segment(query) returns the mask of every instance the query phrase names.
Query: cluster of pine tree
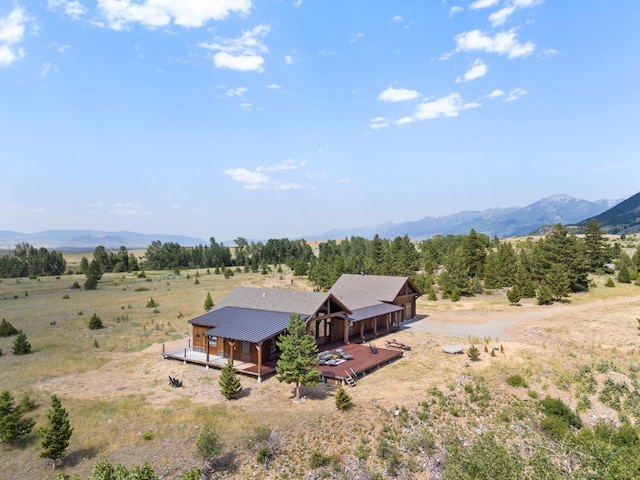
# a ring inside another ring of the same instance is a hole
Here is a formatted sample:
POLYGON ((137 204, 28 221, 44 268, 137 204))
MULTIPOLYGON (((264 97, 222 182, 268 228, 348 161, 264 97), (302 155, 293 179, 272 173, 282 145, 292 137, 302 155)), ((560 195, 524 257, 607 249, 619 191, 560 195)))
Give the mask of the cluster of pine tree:
POLYGON ((57 275, 61 275, 65 273, 67 264, 61 252, 50 251, 43 247, 36 248, 27 243, 22 243, 16 245, 14 250, 8 255, 0 256, 0 277, 9 278, 27 277, 57 275))

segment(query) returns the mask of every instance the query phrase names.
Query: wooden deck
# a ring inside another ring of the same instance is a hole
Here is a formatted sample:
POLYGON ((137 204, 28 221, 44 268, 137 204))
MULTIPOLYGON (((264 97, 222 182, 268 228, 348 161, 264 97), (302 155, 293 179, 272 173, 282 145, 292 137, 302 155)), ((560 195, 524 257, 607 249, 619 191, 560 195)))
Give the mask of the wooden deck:
MULTIPOLYGON (((352 360, 347 360, 335 366, 318 365, 318 369, 321 373, 324 381, 343 381, 348 373, 352 375, 360 376, 402 357, 404 351, 396 349, 383 348, 376 344, 377 354, 372 353, 368 343, 359 343, 364 341, 359 335, 350 338, 353 343, 345 345, 341 342, 334 342, 319 346, 319 351, 329 351, 333 352, 340 347, 344 353, 354 356, 352 360)), ((190 347, 168 351, 163 350, 162 355, 164 359, 172 359, 218 369, 222 369, 227 363, 228 358, 210 354, 208 363, 204 352, 190 347)), ((264 378, 275 373, 277 360, 271 360, 263 363, 259 372, 257 364, 235 360, 234 367, 238 372, 257 378, 259 382, 264 378)), ((365 337, 364 342, 373 341, 380 345, 380 338, 391 332, 384 330, 375 338, 370 332, 365 337)), ((390 329, 394 331, 398 329, 390 329)))
MULTIPOLYGON (((227 364, 228 358, 210 354, 208 363, 206 357, 206 353, 193 349, 193 347, 186 348, 167 351, 163 351, 162 355, 164 359, 172 359, 218 369, 222 369, 227 364)), ((258 365, 253 363, 235 360, 233 367, 240 373, 257 377, 259 382, 262 377, 270 375, 275 372, 275 362, 270 362, 262 365, 259 372, 258 365)))
POLYGON ((402 356, 404 352, 402 350, 383 348, 376 346, 378 353, 372 353, 368 344, 350 344, 338 346, 333 348, 321 348, 322 351, 328 350, 334 353, 336 348, 341 348, 343 352, 353 356, 353 360, 346 360, 335 366, 320 365, 317 367, 322 374, 325 381, 331 380, 342 381, 346 378, 347 374, 353 375, 355 373, 358 377, 364 374, 394 361, 402 356))

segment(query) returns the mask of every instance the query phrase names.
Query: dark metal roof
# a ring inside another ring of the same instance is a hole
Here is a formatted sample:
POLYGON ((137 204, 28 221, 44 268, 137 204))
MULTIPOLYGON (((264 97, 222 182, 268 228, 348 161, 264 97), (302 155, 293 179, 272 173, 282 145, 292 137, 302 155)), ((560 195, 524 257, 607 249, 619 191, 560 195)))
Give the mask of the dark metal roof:
MULTIPOLYGON (((234 307, 224 307, 217 310, 211 311, 204 315, 190 321, 190 323, 213 327, 205 333, 209 336, 215 336, 235 340, 258 343, 282 333, 287 328, 290 318, 290 312, 280 312, 234 307)), ((303 320, 307 319, 309 315, 300 315, 303 320)))
POLYGON ((215 308, 215 310, 226 307, 233 307, 250 308, 260 310, 276 311, 283 312, 287 311, 292 312, 297 312, 303 314, 312 315, 332 296, 328 293, 304 291, 300 291, 288 289, 274 289, 241 287, 237 287, 224 297, 215 308))
POLYGON ((349 317, 350 322, 360 321, 380 315, 382 315, 403 310, 403 308, 399 306, 383 303, 371 306, 355 309, 349 317))

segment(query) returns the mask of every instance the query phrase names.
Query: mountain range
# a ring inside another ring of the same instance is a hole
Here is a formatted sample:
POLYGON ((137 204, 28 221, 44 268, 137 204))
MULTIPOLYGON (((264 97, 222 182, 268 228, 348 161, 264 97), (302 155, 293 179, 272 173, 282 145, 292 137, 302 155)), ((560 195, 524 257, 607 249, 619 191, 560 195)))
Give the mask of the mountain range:
MULTIPOLYGON (((482 210, 469 210, 442 217, 425 217, 420 220, 400 223, 389 222, 350 229, 331 230, 319 235, 305 236, 305 240, 322 240, 347 238, 355 236, 371 239, 375 234, 388 239, 406 235, 413 240, 423 240, 439 234, 446 235, 468 234, 472 228, 481 233, 501 238, 530 235, 545 226, 557 224, 584 226, 589 219, 595 218, 606 233, 640 233, 640 192, 623 200, 606 200, 590 201, 578 199, 567 195, 554 195, 540 200, 524 207, 511 207, 482 210)), ((116 249, 123 245, 130 249, 146 249, 154 240, 177 243, 184 246, 208 245, 208 241, 199 238, 179 235, 155 234, 146 234, 124 231, 115 232, 88 230, 51 230, 31 234, 9 231, 0 231, 0 250, 8 249, 17 244, 25 242, 37 247, 67 251, 80 250, 92 250, 100 244, 107 249, 116 249)), ((227 241, 224 245, 233 245, 233 241, 227 241)))
POLYGON ((468 234, 472 228, 481 233, 501 238, 529 235, 543 225, 564 224, 574 224, 596 216, 619 204, 621 200, 606 200, 590 201, 578 199, 567 195, 553 195, 526 206, 464 211, 443 217, 425 217, 420 220, 401 223, 388 223, 345 230, 331 230, 321 235, 305 238, 309 240, 336 239, 357 236, 372 238, 376 233, 383 238, 391 238, 407 235, 413 240, 423 240, 439 234, 448 235, 468 234))

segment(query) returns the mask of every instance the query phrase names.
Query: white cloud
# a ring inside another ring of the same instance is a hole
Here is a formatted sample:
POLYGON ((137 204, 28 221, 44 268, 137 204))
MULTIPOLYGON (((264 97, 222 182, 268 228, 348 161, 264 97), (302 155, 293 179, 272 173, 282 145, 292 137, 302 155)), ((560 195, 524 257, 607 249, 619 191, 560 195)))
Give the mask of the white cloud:
POLYGON ((449 12, 449 16, 455 16, 455 15, 464 11, 464 8, 459 6, 452 6, 449 12))
POLYGON ((597 169, 598 172, 601 172, 619 168, 622 167, 622 164, 618 163, 614 163, 614 164, 605 165, 605 166, 598 168, 597 169))
POLYGON ((66 44, 68 45, 63 45, 57 48, 56 51, 56 52, 60 53, 64 53, 69 47, 70 49, 70 45, 66 44))
POLYGON ((284 57, 285 63, 290 64, 292 64, 294 61, 293 57, 288 55, 287 55, 284 57))
POLYGON ((281 89, 282 87, 280 85, 276 84, 271 84, 266 87, 269 89, 281 89))
POLYGON ((536 48, 535 44, 531 42, 527 42, 523 44, 519 43, 514 30, 498 33, 493 37, 486 35, 478 29, 467 32, 465 32, 456 36, 457 47, 457 51, 470 51, 479 50, 491 53, 496 53, 502 55, 506 55, 510 58, 515 58, 530 55, 536 48))
POLYGON ((219 37, 215 39, 214 43, 201 43, 200 46, 209 49, 218 51, 214 56, 214 63, 217 68, 226 68, 241 71, 254 71, 263 72, 263 67, 264 59, 260 54, 268 52, 267 47, 260 41, 271 29, 268 25, 259 25, 248 31, 244 31, 241 37, 237 38, 223 38, 219 37))
POLYGON ((501 9, 496 12, 492 13, 489 17, 489 19, 493 27, 503 25, 506 21, 513 13, 517 9, 513 6, 509 6, 501 9))
POLYGON ((41 72, 41 77, 45 77, 50 73, 54 72, 58 72, 58 67, 48 62, 44 62, 41 72))
POLYGON ((258 167, 256 171, 264 171, 271 172, 287 170, 293 170, 297 169, 306 165, 306 161, 302 161, 298 163, 291 159, 289 159, 272 166, 262 167, 258 167))
POLYGON ((420 97, 420 93, 414 90, 410 90, 402 88, 396 89, 392 87, 389 87, 379 94, 378 100, 386 102, 393 102, 410 101, 420 97))
POLYGON ((508 19, 517 9, 524 8, 530 8, 536 6, 542 2, 542 0, 510 0, 504 7, 496 12, 492 13, 489 17, 490 23, 491 21, 493 27, 499 26, 504 24, 508 19))
POLYGON ((54 9, 60 8, 68 15, 75 19, 77 19, 86 13, 86 8, 81 4, 79 0, 48 0, 48 8, 53 10, 54 9))
MULTIPOLYGON (((396 125, 400 126, 417 121, 428 120, 444 117, 449 118, 458 116, 460 111, 466 109, 477 108, 482 105, 477 102, 463 103, 461 96, 457 93, 452 93, 444 97, 435 100, 425 101, 419 104, 412 115, 402 117, 392 122, 396 125)), ((383 126, 381 122, 372 123, 371 128, 379 128, 377 125, 383 126)))
POLYGON ((499 89, 495 89, 490 93, 485 96, 485 98, 496 98, 504 95, 504 93, 503 91, 499 89))
POLYGON ((302 188, 302 185, 294 181, 283 182, 272 178, 267 174, 278 174, 279 172, 296 170, 306 165, 306 161, 296 162, 290 158, 277 164, 268 166, 258 166, 255 170, 251 170, 244 168, 237 168, 225 170, 224 173, 230 176, 233 180, 244 184, 244 188, 249 189, 259 189, 290 190, 302 188))
POLYGON ((290 190, 297 190, 302 188, 304 187, 300 184, 292 183, 283 183, 285 184, 276 185, 275 190, 283 191, 290 190))
MULTIPOLYGON (((248 14, 251 7, 251 0, 219 0, 213 1, 191 0, 144 0, 136 4, 130 0, 98 0, 98 9, 105 18, 112 29, 119 30, 131 23, 139 23, 149 28, 165 27, 171 23, 184 27, 200 27, 211 20, 221 20, 225 18, 231 13, 248 14)), ((79 3, 77 2, 63 2, 67 3, 79 3)))
POLYGON ((404 22, 404 18, 400 15, 395 15, 392 20, 395 22, 404 22))
POLYGON ((253 104, 249 103, 240 103, 240 107, 246 110, 252 110, 253 108, 253 104))
POLYGON ((467 82, 475 79, 480 78, 486 75, 488 71, 487 65, 483 63, 480 59, 476 59, 472 67, 464 73, 463 77, 459 77, 456 79, 456 83, 467 82))
POLYGON ((23 9, 19 7, 15 7, 6 17, 0 17, 0 67, 4 67, 9 66, 21 58, 25 57, 25 52, 23 48, 17 45, 23 40, 28 19, 23 9))
POLYGON ((300 7, 302 5, 303 1, 304 0, 294 0, 293 5, 296 7, 300 7))
POLYGON ((263 66, 264 60, 261 56, 254 55, 252 56, 244 55, 234 56, 224 52, 218 52, 214 57, 214 65, 218 68, 224 68, 239 71, 254 71, 263 72, 264 70, 263 66))
POLYGON ((147 215, 151 213, 151 212, 143 209, 140 205, 133 203, 117 203, 112 206, 108 213, 111 215, 122 216, 136 216, 147 215))
POLYGON ((475 10, 475 9, 479 9, 491 7, 497 4, 499 0, 477 0, 471 4, 469 8, 475 10))
POLYGON ((245 184, 243 188, 252 189, 266 188, 266 184, 269 182, 269 178, 266 174, 249 170, 245 168, 236 168, 225 170, 224 173, 230 176, 235 181, 245 184))
POLYGON ((226 93, 228 97, 229 96, 237 96, 241 97, 245 95, 243 94, 249 90, 245 87, 238 87, 236 88, 228 89, 226 93))
POLYGON ((523 89, 519 88, 514 88, 514 89, 510 91, 506 98, 503 101, 507 102, 516 100, 523 96, 527 94, 527 91, 523 89))

